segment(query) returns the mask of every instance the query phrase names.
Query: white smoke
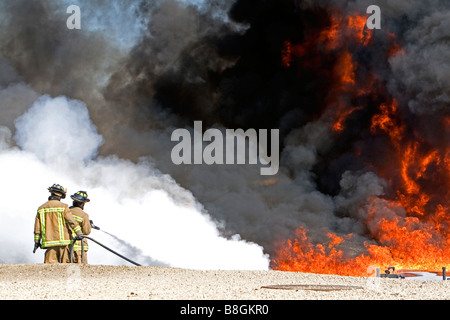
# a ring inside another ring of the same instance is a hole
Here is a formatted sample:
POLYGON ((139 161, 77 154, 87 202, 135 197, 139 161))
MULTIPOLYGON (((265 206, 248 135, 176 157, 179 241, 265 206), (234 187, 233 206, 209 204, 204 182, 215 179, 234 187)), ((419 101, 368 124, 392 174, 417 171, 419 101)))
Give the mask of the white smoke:
POLYGON ((22 149, 31 152, 47 163, 60 159, 64 161, 68 159, 73 162, 84 161, 94 158, 103 140, 101 136, 97 134, 96 129, 90 121, 88 111, 85 105, 81 102, 72 100, 71 102, 64 97, 60 97, 53 99, 47 96, 43 96, 33 104, 33 105, 28 111, 15 121, 17 132, 15 136, 15 140, 22 149), (60 156, 65 154, 65 158, 60 156))
MULTIPOLYGON (((32 254, 34 220, 37 207, 45 201, 49 195, 46 188, 56 182, 68 188, 68 195, 85 189, 92 201, 86 205, 85 210, 100 228, 114 235, 117 239, 95 229, 90 236, 116 251, 144 265, 166 265, 177 267, 200 269, 269 269, 269 259, 261 246, 241 240, 238 234, 226 240, 220 233, 217 225, 188 191, 182 188, 169 176, 161 173, 143 158, 138 164, 113 156, 97 157, 97 151, 103 141, 90 119, 86 105, 82 102, 61 97, 41 96, 23 115, 16 119, 14 137, 9 127, 0 127, 0 193, 3 199, 0 203, 0 238, 2 242, 0 249, 0 263, 35 263, 43 261, 43 251, 32 254)), ((88 258, 90 264, 128 264, 91 241, 88 258)), ((64 201, 70 205, 72 201, 67 197, 64 201)))

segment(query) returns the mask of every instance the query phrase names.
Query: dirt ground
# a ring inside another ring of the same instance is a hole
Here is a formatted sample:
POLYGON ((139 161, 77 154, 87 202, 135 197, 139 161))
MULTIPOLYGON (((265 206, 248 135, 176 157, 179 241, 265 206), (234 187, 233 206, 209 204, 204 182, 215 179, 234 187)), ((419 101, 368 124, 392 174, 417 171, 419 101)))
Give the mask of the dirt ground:
POLYGON ((344 277, 340 276, 271 271, 221 271, 217 270, 205 271, 160 267, 141 267, 89 265, 85 266, 71 265, 57 265, 32 264, 28 265, 0 265, 0 300, 71 300, 75 299, 88 300, 122 300, 133 299, 156 300, 334 300, 365 300, 450 299, 450 281, 344 277))

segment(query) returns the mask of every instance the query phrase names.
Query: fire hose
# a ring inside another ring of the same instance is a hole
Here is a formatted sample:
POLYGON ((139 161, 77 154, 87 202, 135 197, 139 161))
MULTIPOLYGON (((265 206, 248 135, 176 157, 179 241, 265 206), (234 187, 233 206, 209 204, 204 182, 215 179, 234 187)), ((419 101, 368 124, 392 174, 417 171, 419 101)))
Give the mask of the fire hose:
MULTIPOLYGON (((84 246, 83 239, 85 238, 90 240, 96 243, 105 249, 109 251, 123 259, 137 266, 141 266, 141 265, 120 254, 104 245, 92 238, 88 236, 84 235, 81 235, 77 237, 82 239, 81 240, 81 249, 82 255, 81 253, 82 258, 82 262, 84 265, 84 246)), ((69 250, 70 261, 72 264, 73 260, 73 248, 77 240, 74 240, 71 244, 69 250)))
MULTIPOLYGON (((94 239, 88 236, 84 235, 78 235, 78 240, 81 240, 81 250, 82 254, 81 255, 83 264, 85 263, 84 258, 84 243, 83 239, 85 238, 90 240, 96 243, 105 249, 109 251, 123 259, 137 266, 141 266, 141 265, 122 255, 113 250, 94 239)), ((69 251, 70 263, 74 262, 73 261, 73 249, 75 244, 77 240, 73 239, 75 240, 70 244, 69 251)), ((100 230, 100 228, 94 224, 92 220, 89 220, 91 227, 97 230, 100 230)), ((34 247, 33 254, 35 253, 37 249, 41 247, 40 243, 35 243, 34 247)), ((109 234, 112 236, 114 235, 109 234)))

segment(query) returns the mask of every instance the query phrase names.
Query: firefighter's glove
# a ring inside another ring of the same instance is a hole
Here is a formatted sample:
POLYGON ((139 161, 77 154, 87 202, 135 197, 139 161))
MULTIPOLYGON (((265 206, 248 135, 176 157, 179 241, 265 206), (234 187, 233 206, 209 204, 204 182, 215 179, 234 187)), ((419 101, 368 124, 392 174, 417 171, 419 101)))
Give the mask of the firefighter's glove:
POLYGON ((35 242, 34 244, 34 248, 33 253, 35 253, 37 249, 41 247, 41 244, 39 242, 35 242))
POLYGON ((74 240, 78 241, 83 239, 84 234, 81 233, 77 235, 74 237, 74 240))

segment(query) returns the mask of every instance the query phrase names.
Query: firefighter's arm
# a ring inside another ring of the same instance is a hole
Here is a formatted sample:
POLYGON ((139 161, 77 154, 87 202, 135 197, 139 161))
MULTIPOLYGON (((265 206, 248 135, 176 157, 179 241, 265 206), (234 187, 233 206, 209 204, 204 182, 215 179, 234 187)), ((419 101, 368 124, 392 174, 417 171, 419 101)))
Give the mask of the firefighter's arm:
POLYGON ((84 220, 83 218, 82 226, 82 230, 83 234, 88 235, 91 233, 91 226, 89 218, 85 218, 84 220))
POLYGON ((41 227, 40 216, 41 215, 37 214, 35 219, 34 234, 34 242, 36 243, 40 243, 41 237, 41 227))
POLYGON ((67 223, 72 230, 78 235, 79 235, 83 234, 81 228, 75 220, 73 216, 68 207, 66 207, 64 211, 64 217, 67 223))
POLYGON ((38 214, 37 213, 35 221, 34 234, 34 246, 33 253, 35 253, 38 248, 41 247, 41 230, 40 215, 38 214))

